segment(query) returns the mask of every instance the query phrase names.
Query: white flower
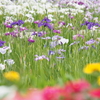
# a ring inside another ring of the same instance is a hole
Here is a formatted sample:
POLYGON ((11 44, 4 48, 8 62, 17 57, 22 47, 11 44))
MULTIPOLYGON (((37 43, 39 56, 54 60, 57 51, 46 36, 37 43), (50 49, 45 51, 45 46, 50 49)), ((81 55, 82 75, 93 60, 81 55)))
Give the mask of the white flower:
POLYGON ((6 61, 9 66, 14 64, 15 63, 13 59, 6 59, 8 60, 4 60, 5 63, 6 61))
POLYGON ((26 14, 25 16, 29 17, 30 19, 32 16, 32 14, 26 14))
POLYGON ((57 43, 60 44, 64 44, 69 42, 69 39, 61 38, 60 41, 59 39, 57 43))
POLYGON ((5 96, 6 96, 5 99, 6 100, 13 100, 11 99, 15 97, 14 96, 16 95, 16 92, 17 88, 14 86, 6 87, 8 86, 0 86, 0 99, 1 99, 5 96))
POLYGON ((0 70, 4 70, 5 69, 5 65, 1 64, 0 65, 0 70))
POLYGON ((73 26, 72 23, 68 23, 66 27, 72 26, 71 27, 73 26))
POLYGON ((92 19, 96 22, 98 22, 98 17, 95 17, 92 19))
POLYGON ((1 54, 5 54, 8 49, 10 54, 12 51, 10 48, 10 44, 9 46, 6 46, 2 48, 0 48, 0 52, 1 54))

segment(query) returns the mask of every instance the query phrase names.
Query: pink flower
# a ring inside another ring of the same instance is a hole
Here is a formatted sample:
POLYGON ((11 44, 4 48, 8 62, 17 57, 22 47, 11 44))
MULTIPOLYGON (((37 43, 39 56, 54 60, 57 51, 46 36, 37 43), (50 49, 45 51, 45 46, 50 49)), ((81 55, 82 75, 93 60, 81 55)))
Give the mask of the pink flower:
POLYGON ((37 20, 33 22, 36 24, 39 24, 40 22, 41 21, 37 20))
POLYGON ((59 33, 60 35, 61 31, 62 30, 53 30, 54 33, 59 33))
POLYGON ((80 80, 76 82, 70 82, 65 85, 65 92, 68 92, 66 93, 71 92, 69 93, 76 92, 74 93, 79 92, 80 92, 85 90, 89 88, 90 86, 90 85, 87 81, 83 80, 80 80))
POLYGON ((89 94, 93 97, 100 98, 100 88, 92 90, 91 90, 89 94))
POLYGON ((75 40, 79 37, 82 37, 80 38, 84 39, 84 36, 80 34, 75 34, 77 35, 73 35, 73 40, 75 40))
POLYGON ((20 27, 20 31, 29 30, 25 27, 20 27))
POLYGON ((47 87, 43 90, 43 94, 44 100, 59 100, 60 95, 61 93, 61 89, 57 87, 47 87))

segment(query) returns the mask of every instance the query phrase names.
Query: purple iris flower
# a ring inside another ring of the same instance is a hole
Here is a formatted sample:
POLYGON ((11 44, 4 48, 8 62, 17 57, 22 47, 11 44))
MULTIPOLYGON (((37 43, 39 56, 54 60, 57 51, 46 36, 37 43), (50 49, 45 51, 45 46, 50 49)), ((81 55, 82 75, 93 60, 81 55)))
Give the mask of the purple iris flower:
POLYGON ((52 21, 46 17, 41 21, 43 22, 44 21, 50 23, 52 21))
POLYGON ((54 33, 59 33, 60 35, 61 31, 62 30, 53 30, 54 33))
POLYGON ((95 40, 91 39, 88 41, 84 43, 90 45, 92 44, 97 43, 99 43, 95 40))
POLYGON ((80 42, 81 41, 76 41, 72 43, 68 46, 71 46, 75 44, 79 44, 80 42))
POLYGON ((6 35, 6 36, 11 34, 9 32, 4 34, 6 35))
POLYGON ((43 35, 42 32, 38 32, 38 37, 41 37, 43 35))
POLYGON ((79 37, 82 37, 80 38, 84 39, 84 36, 80 34, 75 34, 77 35, 73 35, 73 40, 75 40, 79 37))
POLYGON ((12 37, 17 37, 18 32, 17 31, 15 32, 11 32, 5 33, 6 37, 8 35, 14 36, 12 37))
POLYGON ((78 5, 84 5, 84 3, 80 1, 79 3, 78 1, 78 5))
POLYGON ((87 29, 91 29, 93 26, 97 26, 100 27, 100 24, 92 22, 85 21, 82 25, 81 23, 81 26, 85 25, 89 28, 87 29))
POLYGON ((53 28, 54 27, 50 24, 51 20, 46 17, 41 21, 40 22, 39 24, 38 22, 38 27, 45 26, 43 27, 48 27, 51 31, 53 28))
POLYGON ((74 18, 75 17, 70 14, 67 16, 71 19, 72 19, 74 18))
POLYGON ((40 32, 38 32, 38 37, 41 37, 45 35, 46 34, 48 34, 46 32, 42 31, 40 32))
POLYGON ((49 55, 54 55, 55 53, 55 52, 50 50, 49 53, 49 55))
POLYGON ((0 46, 1 48, 4 44, 5 43, 7 42, 0 40, 0 46))
POLYGON ((35 57, 35 61, 41 60, 45 59, 49 61, 49 58, 44 55, 38 56, 39 55, 35 55, 36 59, 35 57))
POLYGON ((90 47, 88 46, 83 46, 78 49, 80 50, 85 49, 86 50, 90 47))
POLYGON ((59 26, 59 28, 67 24, 63 21, 59 21, 61 22, 58 22, 59 26))
POLYGON ((40 32, 36 32, 36 31, 31 34, 33 35, 37 35, 38 37, 42 37, 44 35, 48 33, 42 31, 40 32))
POLYGON ((10 25, 4 25, 8 28, 14 28, 10 25))
POLYGON ((62 49, 60 49, 56 52, 61 55, 62 55, 62 52, 66 52, 66 50, 62 49))
POLYGON ((59 26, 61 23, 61 25, 65 25, 67 24, 63 21, 58 22, 59 26))
POLYGON ((87 25, 91 22, 86 21, 82 24, 81 25, 81 26, 86 25, 87 25))
POLYGON ((28 40, 30 43, 34 43, 36 41, 34 40, 30 37, 28 40))
POLYGON ((23 22, 25 21, 19 20, 14 22, 13 22, 9 25, 12 27, 13 25, 17 25, 20 26, 25 23, 23 22))
POLYGON ((96 48, 93 44, 91 47, 95 49, 96 49, 96 48))
POLYGON ((37 20, 33 22, 36 24, 39 24, 40 22, 41 21, 37 20))
POLYGON ((37 35, 39 33, 35 31, 31 34, 33 35, 37 35))
POLYGON ((20 31, 29 30, 25 27, 20 27, 20 31))
POLYGON ((9 22, 5 22, 4 25, 8 28, 13 28, 10 24, 9 22))

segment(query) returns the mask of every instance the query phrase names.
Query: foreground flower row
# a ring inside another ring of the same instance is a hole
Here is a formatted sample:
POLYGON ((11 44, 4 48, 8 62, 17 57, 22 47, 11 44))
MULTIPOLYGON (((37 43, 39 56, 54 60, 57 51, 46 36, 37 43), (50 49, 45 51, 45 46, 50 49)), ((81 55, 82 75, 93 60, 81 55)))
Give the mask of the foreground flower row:
POLYGON ((37 89, 29 89, 27 93, 23 94, 18 92, 15 91, 17 91, 15 87, 8 87, 2 86, 1 85, 0 90, 2 90, 2 93, 0 93, 0 97, 4 95, 5 95, 7 96, 3 99, 1 100, 100 100, 100 88, 98 89, 92 89, 90 84, 87 81, 83 80, 79 80, 77 81, 71 81, 66 83, 63 87, 59 86, 49 87, 45 87, 45 88, 41 90, 37 89))

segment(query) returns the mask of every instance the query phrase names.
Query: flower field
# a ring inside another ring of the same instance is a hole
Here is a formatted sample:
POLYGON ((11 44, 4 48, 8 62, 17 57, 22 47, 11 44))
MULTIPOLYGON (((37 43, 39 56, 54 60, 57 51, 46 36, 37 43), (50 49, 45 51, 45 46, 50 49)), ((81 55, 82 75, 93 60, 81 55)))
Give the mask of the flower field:
POLYGON ((100 0, 84 0, 86 1, 80 0, 1 0, 0 3, 0 62, 0 100, 100 100, 100 42, 100 0))

